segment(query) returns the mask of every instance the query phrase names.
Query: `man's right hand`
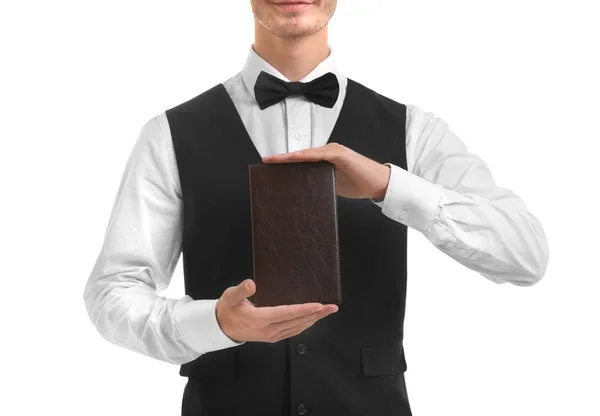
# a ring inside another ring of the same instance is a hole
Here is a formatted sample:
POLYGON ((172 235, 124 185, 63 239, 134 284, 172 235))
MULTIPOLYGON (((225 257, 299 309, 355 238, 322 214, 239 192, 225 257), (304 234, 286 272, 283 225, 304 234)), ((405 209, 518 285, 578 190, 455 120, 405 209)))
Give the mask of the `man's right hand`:
POLYGON ((334 304, 323 305, 319 303, 310 303, 264 307, 257 307, 246 298, 253 295, 256 289, 255 282, 251 279, 246 279, 238 285, 227 288, 217 302, 216 307, 217 320, 223 332, 235 342, 254 341, 274 343, 298 334, 311 326, 318 320, 338 311, 338 306, 334 304))

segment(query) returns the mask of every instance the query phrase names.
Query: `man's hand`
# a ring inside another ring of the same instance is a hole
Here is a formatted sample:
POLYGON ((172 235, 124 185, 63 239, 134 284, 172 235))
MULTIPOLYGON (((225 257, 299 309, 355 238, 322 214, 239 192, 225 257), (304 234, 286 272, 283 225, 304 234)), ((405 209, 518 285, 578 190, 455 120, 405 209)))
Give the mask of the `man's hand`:
POLYGON ((390 168, 364 156, 338 143, 329 143, 323 147, 312 148, 294 152, 264 157, 262 161, 266 163, 279 163, 313 161, 329 161, 335 165, 337 195, 349 198, 364 198, 383 199, 387 190, 390 174, 390 168))
POLYGON ((323 305, 319 303, 310 303, 269 307, 257 307, 246 298, 253 295, 256 289, 254 281, 250 279, 246 279, 238 285, 227 288, 217 302, 216 306, 217 320, 223 332, 235 342, 250 341, 256 341, 274 343, 298 334, 314 324, 318 320, 338 310, 337 305, 323 305))

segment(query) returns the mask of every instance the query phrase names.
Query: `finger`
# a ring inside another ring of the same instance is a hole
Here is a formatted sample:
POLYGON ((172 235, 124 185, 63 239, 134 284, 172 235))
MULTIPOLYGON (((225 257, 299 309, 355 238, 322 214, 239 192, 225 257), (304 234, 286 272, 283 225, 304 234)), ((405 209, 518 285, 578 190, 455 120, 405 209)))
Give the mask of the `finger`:
POLYGON ((267 325, 272 323, 286 321, 313 313, 317 312, 323 309, 323 305, 319 303, 306 303, 304 304, 283 305, 270 307, 258 307, 253 310, 254 319, 263 321, 267 325))
POLYGON ((322 318, 332 313, 332 309, 324 308, 323 310, 307 315, 295 318, 290 320, 272 323, 267 326, 267 330, 275 332, 280 332, 308 322, 312 320, 317 320, 322 318))
POLYGON ((279 333, 276 337, 276 342, 297 335, 313 325, 319 319, 313 319, 308 322, 294 326, 295 327, 289 328, 279 333))
POLYGON ((284 163, 308 161, 321 161, 325 160, 334 163, 342 157, 341 148, 338 146, 333 146, 327 145, 322 147, 305 149, 298 151, 268 156, 262 159, 264 163, 284 163))
POLYGON ((230 287, 224 291, 221 297, 227 303, 231 305, 237 304, 241 302, 246 298, 254 294, 256 287, 255 282, 251 279, 246 279, 239 284, 240 285, 230 287))

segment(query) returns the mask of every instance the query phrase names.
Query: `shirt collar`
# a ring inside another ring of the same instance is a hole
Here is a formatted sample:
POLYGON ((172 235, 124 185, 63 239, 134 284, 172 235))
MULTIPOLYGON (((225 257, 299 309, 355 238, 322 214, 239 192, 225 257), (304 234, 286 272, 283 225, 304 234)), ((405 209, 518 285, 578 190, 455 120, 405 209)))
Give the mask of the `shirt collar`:
MULTIPOLYGON (((247 89, 254 100, 255 100, 254 86, 260 72, 264 71, 284 81, 289 82, 287 78, 260 56, 254 50, 253 46, 251 45, 245 65, 242 71, 242 77, 247 89)), ((329 47, 329 55, 308 74, 298 81, 303 82, 309 82, 328 72, 334 73, 339 81, 340 77, 337 66, 335 56, 331 47, 329 47)))

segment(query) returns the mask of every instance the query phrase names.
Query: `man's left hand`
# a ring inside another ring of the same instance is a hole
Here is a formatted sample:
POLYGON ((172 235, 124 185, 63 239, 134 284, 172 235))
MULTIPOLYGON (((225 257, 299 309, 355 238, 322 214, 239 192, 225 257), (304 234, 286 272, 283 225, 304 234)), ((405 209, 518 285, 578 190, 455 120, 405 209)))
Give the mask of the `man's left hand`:
POLYGON ((284 163, 314 161, 328 161, 335 165, 336 173, 336 183, 337 195, 349 198, 372 198, 378 200, 383 199, 386 193, 390 175, 390 168, 364 156, 338 143, 329 143, 322 147, 306 149, 299 151, 263 157, 262 162, 267 163, 284 163))

